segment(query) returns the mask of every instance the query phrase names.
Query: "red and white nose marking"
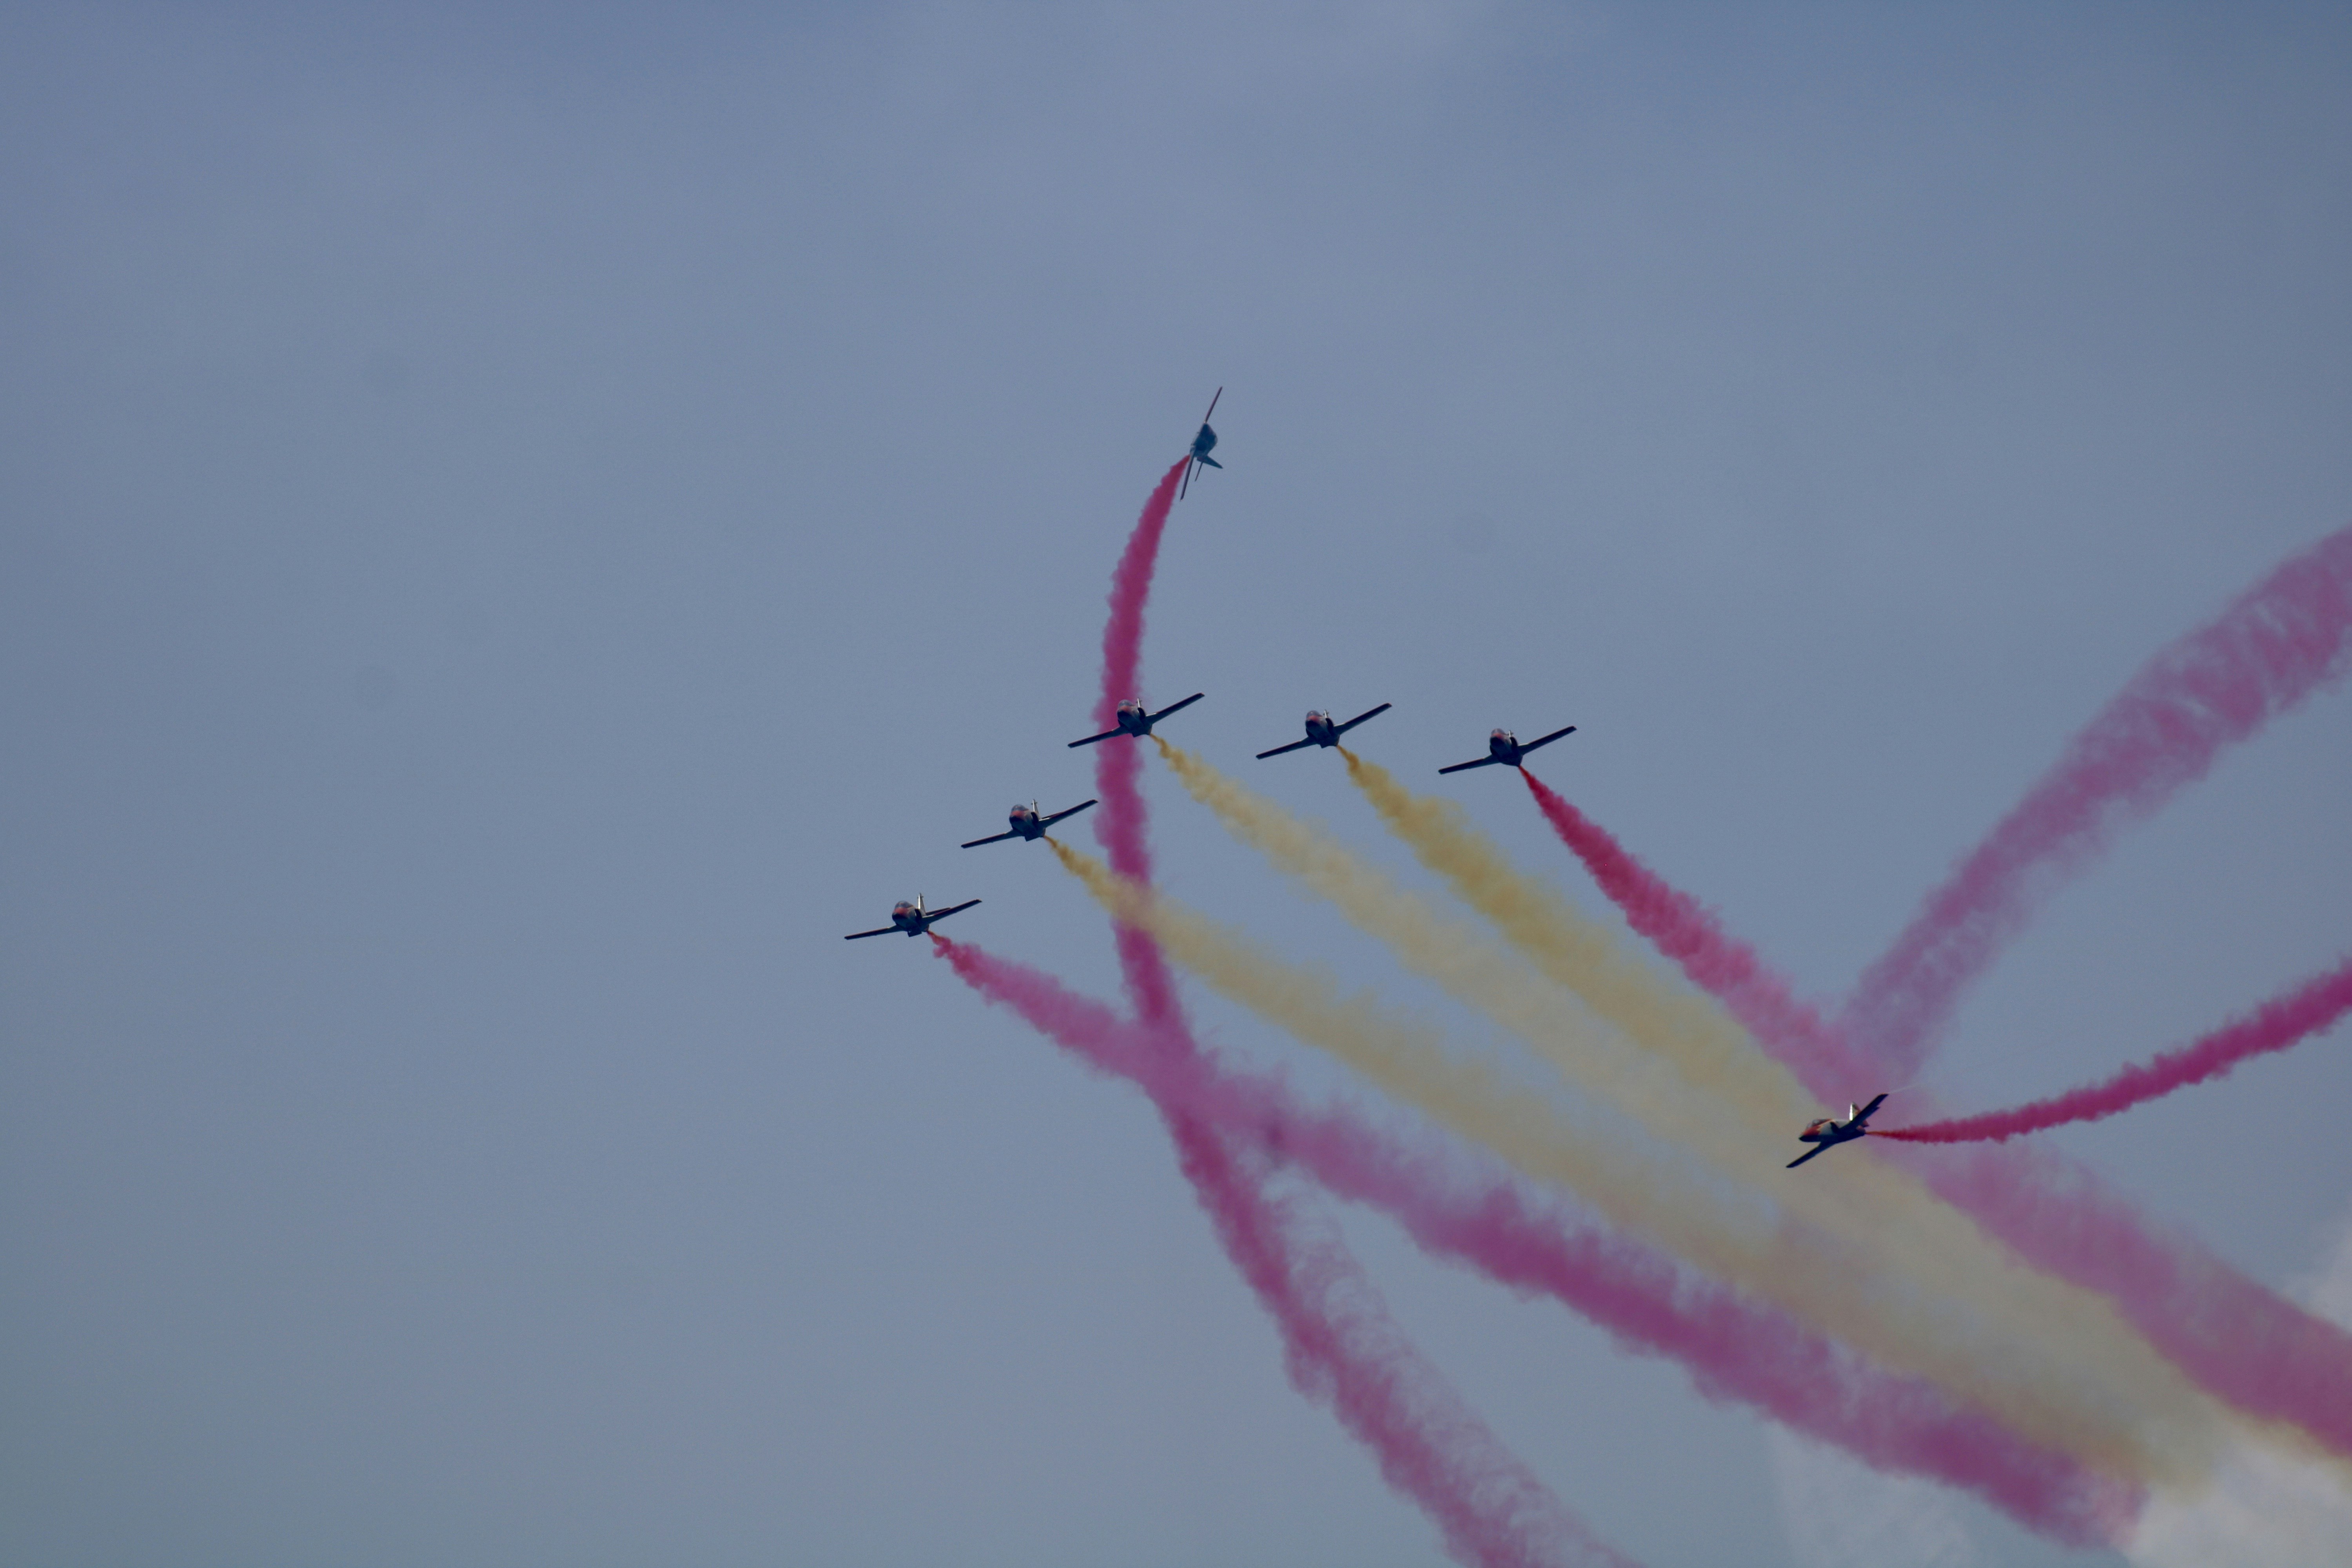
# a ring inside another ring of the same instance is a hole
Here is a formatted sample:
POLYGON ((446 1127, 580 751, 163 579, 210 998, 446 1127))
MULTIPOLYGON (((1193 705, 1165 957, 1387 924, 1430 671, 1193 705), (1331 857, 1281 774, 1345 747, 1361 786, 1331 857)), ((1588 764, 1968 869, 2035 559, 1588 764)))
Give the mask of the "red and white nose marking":
POLYGON ((894 905, 893 913, 894 917, 910 915, 915 912, 915 905, 905 901, 900 901, 894 905))
POLYGON ((1501 728, 1496 728, 1491 731, 1490 736, 1491 740, 1508 742, 1514 739, 1512 732, 1501 728))
POLYGON ((1311 726, 1318 724, 1328 724, 1330 721, 1328 713, 1318 710, 1309 710, 1306 716, 1306 723, 1311 726))

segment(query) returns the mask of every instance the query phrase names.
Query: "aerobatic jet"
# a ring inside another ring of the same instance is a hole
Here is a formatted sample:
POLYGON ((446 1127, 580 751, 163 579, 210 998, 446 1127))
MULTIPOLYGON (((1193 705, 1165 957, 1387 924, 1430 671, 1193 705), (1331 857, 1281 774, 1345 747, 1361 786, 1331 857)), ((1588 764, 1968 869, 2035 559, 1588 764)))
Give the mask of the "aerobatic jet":
POLYGON ((938 910, 929 910, 920 894, 912 903, 902 900, 895 904, 891 912, 891 924, 882 928, 847 934, 844 940, 856 940, 901 931, 910 938, 925 934, 932 924, 951 915, 979 904, 982 900, 975 900, 938 910))
POLYGON ((1383 703, 1343 723, 1335 723, 1328 713, 1310 710, 1305 718, 1306 738, 1255 754, 1259 760, 1302 749, 1311 744, 1326 748, 1334 747, 1347 731, 1388 710, 1392 704, 1383 703))
POLYGON ((1489 756, 1439 769, 1442 774, 1491 765, 1519 766, 1527 753, 1575 731, 1577 726, 1571 725, 1522 744, 1509 730, 1496 728, 1489 733, 1489 756))
POLYGON ((1840 1143, 1862 1138, 1868 1133, 1867 1121, 1888 1096, 1882 1091, 1864 1106, 1849 1105, 1849 1117, 1842 1122, 1833 1119, 1821 1119, 1811 1123, 1799 1136, 1801 1141, 1816 1145, 1784 1168, 1794 1169, 1840 1143))
POLYGON ((1042 837, 1051 826, 1097 805, 1097 800, 1091 800, 1049 816, 1041 816, 1034 801, 1024 806, 1015 803, 1009 814, 1010 829, 1006 832, 965 843, 961 847, 969 847, 1015 838, 1033 841, 1042 837))
POLYGON ((1139 700, 1133 699, 1118 704, 1116 712, 1117 728, 1067 743, 1072 748, 1087 745, 1123 735, 1141 737, 1150 735, 1157 722, 1200 700, 1204 694, 1197 692, 1155 713, 1148 712, 1139 700))
POLYGON ((1188 456, 1188 464, 1180 492, 1180 500, 1188 493, 1190 480, 1202 465, 1223 468, 1209 454, 1217 442, 1217 437, 1208 422, 1222 394, 1221 386, 1214 395, 1197 435, 1193 439, 1188 456))

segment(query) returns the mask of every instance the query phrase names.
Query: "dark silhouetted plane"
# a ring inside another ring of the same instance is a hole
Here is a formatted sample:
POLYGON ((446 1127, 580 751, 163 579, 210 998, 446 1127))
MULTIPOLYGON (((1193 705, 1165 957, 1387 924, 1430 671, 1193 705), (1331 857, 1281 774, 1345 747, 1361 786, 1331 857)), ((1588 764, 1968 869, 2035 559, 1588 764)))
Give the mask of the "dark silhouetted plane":
POLYGON ((1392 704, 1383 703, 1342 723, 1335 723, 1328 714, 1318 710, 1309 710, 1305 718, 1306 738, 1256 754, 1260 760, 1305 748, 1310 744, 1327 748, 1335 746, 1347 731, 1388 710, 1392 704))
POLYGON ((1575 731, 1576 726, 1571 725, 1525 743, 1519 742, 1511 731, 1498 727, 1490 732, 1489 756, 1439 769, 1442 774, 1492 765, 1519 766, 1527 753, 1575 731))
POLYGON ((928 910, 919 893, 918 899, 911 903, 902 900, 895 904, 891 912, 891 924, 883 928, 847 934, 844 940, 854 940, 898 932, 912 937, 926 934, 931 924, 978 904, 982 900, 975 900, 938 910, 928 910))
POLYGON ((1221 386, 1214 395, 1197 435, 1193 439, 1188 456, 1188 465, 1180 492, 1180 500, 1188 493, 1190 481, 1202 465, 1223 468, 1221 464, 1209 455, 1216 444, 1217 437, 1208 422, 1222 394, 1221 386))
POLYGON ((1817 1145, 1785 1167, 1794 1169, 1840 1143, 1862 1138, 1869 1132, 1865 1123, 1888 1096, 1882 1091, 1864 1106, 1850 1105, 1848 1119, 1842 1122, 1832 1119, 1822 1119, 1810 1123, 1799 1136, 1801 1140, 1817 1145))
POLYGON ((1119 704, 1116 710, 1117 728, 1068 743, 1071 748, 1091 744, 1122 735, 1149 736, 1157 722, 1202 699, 1204 694, 1197 692, 1155 713, 1148 712, 1139 700, 1132 699, 1119 704))
POLYGON ((1009 813, 1010 829, 1006 832, 965 843, 961 847, 969 847, 1015 838, 1033 841, 1044 836, 1045 830, 1055 823, 1076 815, 1098 804, 1097 800, 1090 799, 1081 804, 1049 816, 1041 816, 1034 801, 1027 805, 1014 805, 1009 813))

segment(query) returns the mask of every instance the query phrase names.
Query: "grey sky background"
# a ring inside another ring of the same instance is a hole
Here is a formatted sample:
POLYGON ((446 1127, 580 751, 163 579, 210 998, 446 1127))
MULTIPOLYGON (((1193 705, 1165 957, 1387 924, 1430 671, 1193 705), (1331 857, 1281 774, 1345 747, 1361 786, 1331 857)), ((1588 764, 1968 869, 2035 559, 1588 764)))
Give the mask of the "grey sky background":
MULTIPOLYGON (((1147 1108, 976 1001, 913 942, 840 943, 901 897, 985 898, 955 933, 1109 992, 1108 933, 1041 847, 959 851, 1017 799, 1076 802, 1108 568, 1145 495, 1221 384, 1221 458, 1171 526, 1146 653, 1146 696, 1208 692, 1181 737, 1400 867, 1328 753, 1251 763, 1313 707, 1396 706, 1362 742, 1411 776, 1475 753, 1487 727, 1582 727, 1539 771, 1822 994, 1835 994, 2143 658, 2352 512, 2352 17, 2340 8, 1393 5, 1005 7, 0 7, 0 1561, 28 1563, 1432 1563, 1436 1539, 1334 1423, 1284 1385, 1274 1333, 1220 1257, 1147 1108)), ((1961 1108, 2013 1103, 2193 1036, 2352 943, 2352 698, 2336 689, 2266 733, 2055 901, 1963 1012, 1930 1080, 1961 1108)), ((1565 1316, 1425 1263, 1380 1221, 1344 1217, 1397 1314, 1524 1458, 1609 1538, 1655 1564, 1804 1562, 1759 1426, 1565 1316)), ((2352 1198, 2344 1033, 2059 1143, 2265 1279, 2308 1270, 2352 1198)), ((1234 847, 1154 772, 1159 844, 1177 892, 1407 1003, 1441 1005, 1234 847)), ((1512 780, 1445 781, 1518 856, 1596 902, 1512 780)), ((1336 1087, 1322 1064, 1203 1000, 1220 1042, 1336 1087)), ((2072 1562, 1962 1504, 1987 1562, 2072 1562)))

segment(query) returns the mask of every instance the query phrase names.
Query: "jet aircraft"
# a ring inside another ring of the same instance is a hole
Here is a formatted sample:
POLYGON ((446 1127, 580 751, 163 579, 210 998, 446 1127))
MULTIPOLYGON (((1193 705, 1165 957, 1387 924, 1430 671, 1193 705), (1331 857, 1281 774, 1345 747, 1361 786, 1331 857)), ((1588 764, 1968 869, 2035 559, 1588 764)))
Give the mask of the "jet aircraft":
POLYGON ((920 894, 912 903, 902 900, 895 904, 891 912, 891 924, 882 928, 847 934, 844 940, 855 940, 901 931, 910 938, 925 934, 932 923, 978 904, 982 900, 975 900, 938 910, 928 910, 920 894))
POLYGON ((1218 439, 1208 421, 1222 394, 1221 386, 1213 396, 1200 430, 1192 441, 1188 456, 1188 465, 1180 492, 1180 500, 1188 493, 1190 480, 1202 465, 1223 468, 1222 465, 1209 455, 1218 439))
POLYGON ((1849 1105, 1849 1117, 1842 1122, 1832 1119, 1821 1119, 1811 1123, 1799 1136, 1801 1140, 1816 1145, 1784 1168, 1794 1169, 1840 1143, 1862 1138, 1868 1133, 1867 1121, 1888 1096, 1882 1091, 1864 1106, 1849 1105))
POLYGON ((1139 700, 1131 699, 1117 707, 1117 728, 1068 743, 1071 748, 1087 745, 1125 734, 1140 738, 1150 734, 1157 722, 1200 700, 1204 694, 1197 692, 1155 713, 1148 712, 1139 700))
POLYGON ((969 847, 1015 838, 1033 841, 1044 836, 1047 828, 1097 804, 1097 800, 1091 799, 1080 805, 1049 816, 1041 816, 1034 801, 1026 805, 1015 804, 1009 812, 1010 831, 965 843, 961 847, 969 847))
POLYGON ((1310 710, 1305 718, 1306 738, 1255 754, 1259 760, 1305 748, 1310 744, 1327 748, 1335 746, 1347 731, 1388 710, 1392 704, 1383 703, 1343 723, 1335 723, 1328 713, 1310 710))
POLYGON ((1490 765, 1519 766, 1527 753, 1575 731, 1577 726, 1571 725, 1522 744, 1509 730, 1496 728, 1489 733, 1489 756, 1439 769, 1442 774, 1490 765))

